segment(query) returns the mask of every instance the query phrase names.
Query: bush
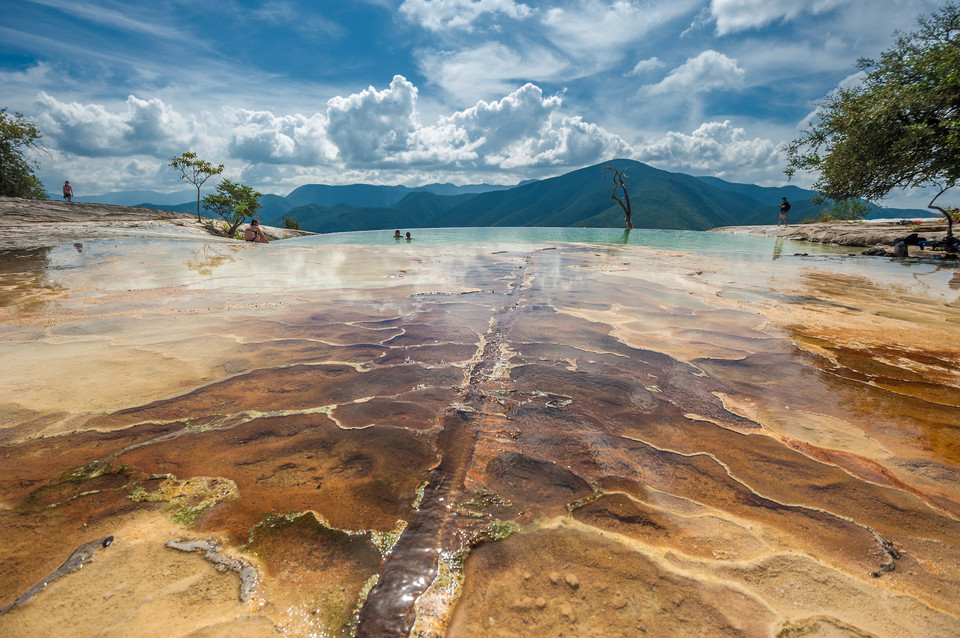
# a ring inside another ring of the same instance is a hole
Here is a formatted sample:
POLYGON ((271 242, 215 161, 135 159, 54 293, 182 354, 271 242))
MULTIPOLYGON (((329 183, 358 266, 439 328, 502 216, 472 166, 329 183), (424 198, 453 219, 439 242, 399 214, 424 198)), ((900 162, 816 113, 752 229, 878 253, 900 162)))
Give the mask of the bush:
POLYGON ((296 230, 300 230, 300 223, 297 219, 287 216, 283 216, 282 221, 283 219, 284 228, 289 229, 296 230))

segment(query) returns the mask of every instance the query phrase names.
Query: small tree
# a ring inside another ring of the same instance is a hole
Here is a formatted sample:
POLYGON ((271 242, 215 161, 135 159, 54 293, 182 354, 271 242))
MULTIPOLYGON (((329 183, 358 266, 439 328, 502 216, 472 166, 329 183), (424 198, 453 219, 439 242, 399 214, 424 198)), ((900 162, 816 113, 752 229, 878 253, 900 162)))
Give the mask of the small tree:
POLYGON ((612 165, 605 165, 602 170, 613 174, 613 189, 610 197, 617 202, 625 214, 625 226, 627 230, 632 229, 632 209, 628 191, 629 181, 626 176, 626 172, 633 168, 629 166, 621 170, 612 165), (618 191, 622 192, 622 198, 617 195, 618 191))
POLYGON ((235 234, 237 229, 247 216, 255 215, 261 208, 259 199, 263 194, 253 190, 250 186, 234 183, 229 180, 223 180, 216 188, 216 193, 204 197, 202 201, 205 209, 217 215, 225 221, 229 227, 227 234, 232 238, 235 234))
POLYGON ((202 185, 211 177, 222 173, 224 169, 223 163, 216 167, 204 160, 199 159, 195 153, 190 152, 186 152, 181 155, 173 158, 169 166, 173 167, 179 171, 181 180, 186 180, 194 185, 197 189, 197 211, 198 221, 201 221, 200 210, 200 190, 202 185))
POLYGON ((34 124, 24 119, 23 115, 19 113, 9 115, 5 107, 0 109, 0 196, 40 199, 48 198, 42 184, 33 171, 39 164, 35 161, 28 161, 23 154, 28 150, 42 150, 43 146, 40 140, 42 136, 34 124))
POLYGON ((814 187, 828 200, 844 201, 855 197, 877 202, 895 188, 935 187, 937 192, 927 207, 943 213, 948 225, 948 237, 952 237, 953 220, 947 207, 936 203, 938 198, 960 182, 960 23, 960 6, 950 1, 933 14, 919 18, 917 31, 898 37, 893 48, 882 53, 879 61, 864 59, 857 64, 864 75, 860 86, 836 91, 821 103, 816 124, 787 146, 788 166, 785 172, 790 177, 797 171, 813 171, 819 175, 814 187))

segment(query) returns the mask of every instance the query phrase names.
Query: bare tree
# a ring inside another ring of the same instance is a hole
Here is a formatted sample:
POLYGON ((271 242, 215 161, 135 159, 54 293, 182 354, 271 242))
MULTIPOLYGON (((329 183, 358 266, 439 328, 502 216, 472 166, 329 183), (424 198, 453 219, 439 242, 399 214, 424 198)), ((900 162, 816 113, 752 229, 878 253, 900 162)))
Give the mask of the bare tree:
POLYGON ((625 216, 625 226, 627 230, 632 229, 632 212, 628 189, 630 183, 625 174, 633 167, 628 167, 620 169, 612 165, 605 165, 602 170, 613 174, 613 189, 610 198, 616 200, 624 212, 625 216), (618 191, 622 191, 622 198, 618 195, 618 191))

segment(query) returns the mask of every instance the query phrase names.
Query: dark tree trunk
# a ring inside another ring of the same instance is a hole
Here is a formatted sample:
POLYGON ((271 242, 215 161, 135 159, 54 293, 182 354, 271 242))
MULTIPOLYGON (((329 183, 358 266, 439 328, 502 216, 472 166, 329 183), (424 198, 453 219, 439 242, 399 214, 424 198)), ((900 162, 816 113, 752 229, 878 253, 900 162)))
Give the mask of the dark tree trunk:
POLYGON ((632 208, 627 188, 630 184, 626 179, 626 173, 631 167, 620 170, 611 165, 606 165, 602 170, 612 172, 614 185, 611 195, 611 199, 617 201, 624 213, 625 217, 625 226, 627 230, 632 229, 632 208), (617 194, 617 190, 622 190, 623 196, 622 200, 617 194))

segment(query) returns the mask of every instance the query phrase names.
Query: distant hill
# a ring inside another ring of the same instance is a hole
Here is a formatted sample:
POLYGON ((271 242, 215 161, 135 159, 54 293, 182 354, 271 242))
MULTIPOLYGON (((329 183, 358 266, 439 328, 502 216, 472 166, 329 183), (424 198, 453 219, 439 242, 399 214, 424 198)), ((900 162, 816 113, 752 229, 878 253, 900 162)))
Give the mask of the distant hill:
MULTIPOLYGON (((448 215, 456 219, 457 225, 472 226, 567 226, 618 227, 624 225, 624 215, 618 204, 611 199, 612 181, 602 171, 603 163, 548 179, 517 187, 508 191, 482 194, 450 210, 448 215)), ((617 167, 629 168, 633 226, 648 228, 704 230, 718 226, 763 223, 760 217, 761 204, 751 198, 715 188, 689 175, 663 171, 635 161, 616 160, 617 167)))
MULTIPOLYGON (((284 216, 298 220, 302 229, 317 232, 436 227, 553 226, 621 227, 624 223, 623 212, 611 196, 612 182, 601 168, 610 163, 629 170, 633 226, 640 228, 705 230, 720 226, 773 224, 777 218, 780 198, 786 196, 792 205, 789 217, 791 224, 816 217, 820 209, 811 202, 814 193, 794 186, 768 187, 728 182, 715 177, 699 177, 665 171, 631 160, 614 160, 547 179, 527 181, 515 186, 433 184, 414 188, 360 184, 335 186, 316 184, 301 186, 286 196, 263 195, 260 216, 266 225, 282 226, 284 216)), ((871 217, 932 217, 928 210, 884 208, 871 213, 871 217)), ((146 207, 189 213, 196 212, 196 199, 182 204, 142 204, 146 207)))
MULTIPOLYGON (((779 187, 763 187, 746 184, 730 183, 715 177, 703 176, 697 178, 719 188, 747 195, 756 200, 768 206, 778 207, 781 197, 786 197, 791 203, 790 215, 798 219, 813 218, 817 216, 821 207, 815 206, 811 200, 814 192, 790 185, 779 187)), ((867 216, 871 219, 922 217, 938 217, 932 211, 921 209, 905 209, 874 206, 873 211, 867 216)))
MULTIPOLYGON (((73 200, 79 202, 108 204, 126 206, 137 206, 145 202, 150 202, 163 205, 174 205, 187 201, 192 197, 195 206, 195 191, 181 191, 173 193, 161 193, 149 190, 135 190, 133 191, 122 191, 90 196, 75 196, 73 200)), ((60 193, 51 194, 51 199, 61 199, 60 193)))
POLYGON ((466 194, 476 194, 490 191, 505 190, 513 187, 482 184, 478 185, 460 186, 449 184, 433 184, 412 188, 404 186, 387 186, 360 184, 331 186, 330 185, 313 184, 299 187, 286 196, 286 201, 293 207, 311 204, 322 206, 334 206, 340 204, 364 208, 391 207, 412 193, 423 192, 446 196, 454 196, 466 194))

